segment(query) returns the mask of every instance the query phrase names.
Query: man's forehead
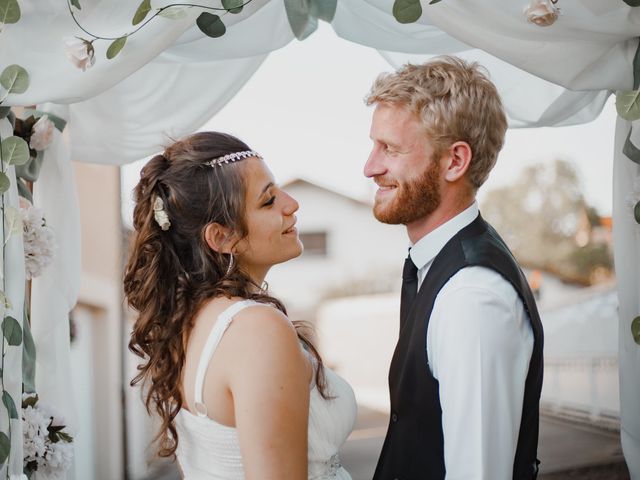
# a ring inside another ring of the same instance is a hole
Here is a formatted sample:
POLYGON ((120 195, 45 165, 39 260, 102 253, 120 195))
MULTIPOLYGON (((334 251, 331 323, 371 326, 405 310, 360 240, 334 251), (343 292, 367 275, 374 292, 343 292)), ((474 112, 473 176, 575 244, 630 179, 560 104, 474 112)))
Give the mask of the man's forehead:
POLYGON ((378 138, 384 136, 396 137, 400 135, 408 135, 412 136, 422 131, 422 126, 419 118, 407 109, 400 106, 385 106, 375 111, 371 125, 370 134, 371 138, 378 138))

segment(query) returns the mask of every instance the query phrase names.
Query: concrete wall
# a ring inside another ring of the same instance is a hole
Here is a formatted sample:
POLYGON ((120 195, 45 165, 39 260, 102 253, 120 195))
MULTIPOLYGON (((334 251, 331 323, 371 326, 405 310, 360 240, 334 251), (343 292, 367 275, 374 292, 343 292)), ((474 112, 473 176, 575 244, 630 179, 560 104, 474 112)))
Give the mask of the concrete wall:
MULTIPOLYGON (((614 424, 619 417, 619 389, 617 351, 618 332, 617 311, 617 297, 614 284, 580 289, 563 286, 564 303, 559 304, 559 296, 550 291, 554 282, 550 279, 546 282, 547 294, 551 306, 540 310, 545 332, 545 375, 542 394, 542 405, 555 413, 583 417, 590 421, 614 424)), ((337 299, 325 302, 318 308, 317 325, 319 347, 325 362, 352 383, 359 403, 385 412, 389 409, 388 396, 387 373, 398 336, 399 308, 399 293, 337 299)))
POLYGON ((90 478, 110 480, 124 478, 124 447, 122 384, 122 320, 121 315, 122 295, 121 290, 122 264, 119 167, 74 163, 81 220, 82 250, 82 271, 78 304, 73 314, 77 336, 71 347, 72 353, 75 403, 82 422, 77 442, 78 452, 76 467, 76 478, 90 478), (92 472, 94 476, 87 477, 87 472, 92 472))

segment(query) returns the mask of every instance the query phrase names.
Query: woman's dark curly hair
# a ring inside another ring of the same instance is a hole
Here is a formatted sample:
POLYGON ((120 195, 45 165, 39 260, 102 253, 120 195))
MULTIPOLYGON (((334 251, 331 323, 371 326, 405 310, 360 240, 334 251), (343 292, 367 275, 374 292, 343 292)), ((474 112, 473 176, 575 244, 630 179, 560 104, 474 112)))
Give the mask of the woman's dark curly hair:
MULTIPOLYGON (((181 381, 187 343, 196 314, 208 300, 217 297, 240 297, 270 304, 286 314, 284 304, 260 289, 251 278, 236 265, 227 273, 231 256, 211 250, 204 237, 205 227, 214 222, 230 228, 242 238, 246 236, 244 162, 239 161, 219 167, 204 165, 207 161, 232 153, 251 150, 246 144, 231 135, 214 132, 199 132, 172 144, 163 153, 152 158, 141 171, 141 178, 134 191, 134 233, 124 278, 124 289, 128 304, 139 312, 129 343, 129 350, 144 359, 130 385, 143 384, 146 389, 145 405, 150 414, 153 407, 163 423, 156 437, 159 443, 159 456, 174 457, 178 441, 174 420, 183 404, 181 381), (163 231, 154 218, 154 202, 157 196, 161 199, 171 225, 163 231)), ((318 361, 316 384, 325 398, 325 380, 320 356, 304 332, 304 324, 294 322, 299 339, 318 361)))

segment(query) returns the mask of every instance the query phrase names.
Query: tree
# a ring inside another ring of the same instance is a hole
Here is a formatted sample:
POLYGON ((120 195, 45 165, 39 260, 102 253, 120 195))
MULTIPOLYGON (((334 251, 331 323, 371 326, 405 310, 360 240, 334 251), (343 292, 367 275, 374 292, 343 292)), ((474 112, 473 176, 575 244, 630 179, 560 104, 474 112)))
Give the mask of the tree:
POLYGON ((557 274, 565 279, 584 284, 593 283, 595 272, 601 279, 603 269, 610 274, 612 270, 612 257, 609 246, 603 240, 593 240, 593 228, 599 227, 600 218, 595 209, 586 203, 577 172, 571 163, 565 160, 557 160, 552 164, 535 164, 526 168, 514 184, 493 190, 487 193, 482 210, 484 215, 503 237, 521 263, 528 267, 546 270, 557 274))

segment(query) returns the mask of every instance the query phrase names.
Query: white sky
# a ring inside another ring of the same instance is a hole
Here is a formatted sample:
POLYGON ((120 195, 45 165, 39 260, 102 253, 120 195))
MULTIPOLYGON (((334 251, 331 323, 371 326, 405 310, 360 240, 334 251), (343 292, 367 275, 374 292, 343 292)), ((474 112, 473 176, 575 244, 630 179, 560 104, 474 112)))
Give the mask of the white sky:
MULTIPOLYGON (((352 196, 364 199, 373 197, 372 182, 363 176, 362 169, 370 150, 369 128, 372 109, 364 105, 363 99, 375 77, 382 71, 389 71, 393 68, 373 49, 349 42, 337 37, 329 25, 321 22, 319 30, 302 42, 295 40, 285 47, 272 53, 244 87, 203 129, 223 131, 236 135, 262 154, 279 182, 301 177, 352 196)), ((612 188, 613 142, 616 113, 612 98, 598 119, 589 124, 572 127, 508 130, 505 146, 488 182, 480 189, 480 200, 484 192, 512 181, 527 164, 563 158, 575 162, 580 172, 587 201, 604 214, 611 214, 612 188)), ((123 199, 130 198, 129 190, 136 184, 142 161, 125 168, 123 199)))

